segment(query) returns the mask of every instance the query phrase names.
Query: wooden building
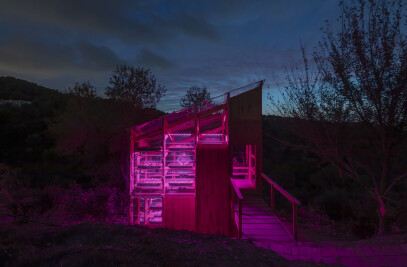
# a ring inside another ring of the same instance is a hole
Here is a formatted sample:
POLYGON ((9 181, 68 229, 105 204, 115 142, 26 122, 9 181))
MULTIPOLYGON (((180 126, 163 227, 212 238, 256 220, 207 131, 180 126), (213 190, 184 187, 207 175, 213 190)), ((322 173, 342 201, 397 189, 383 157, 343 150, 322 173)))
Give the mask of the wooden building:
POLYGON ((240 189, 260 191, 262 135, 262 81, 232 91, 206 102, 172 113, 131 129, 130 176, 130 194, 131 200, 130 215, 130 224, 137 224, 189 230, 204 233, 234 236, 238 235, 237 213, 235 204, 232 184, 240 189))

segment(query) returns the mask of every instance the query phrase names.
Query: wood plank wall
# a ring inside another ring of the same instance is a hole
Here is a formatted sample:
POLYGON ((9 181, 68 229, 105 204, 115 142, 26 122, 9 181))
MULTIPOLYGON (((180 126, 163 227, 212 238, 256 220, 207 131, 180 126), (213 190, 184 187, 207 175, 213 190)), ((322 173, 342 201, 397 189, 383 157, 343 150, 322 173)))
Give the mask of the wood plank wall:
POLYGON ((168 195, 163 199, 164 224, 166 228, 174 229, 179 230, 185 230, 196 231, 196 222, 195 217, 196 213, 195 208, 195 204, 196 200, 195 197, 173 197, 168 195))
POLYGON ((261 84, 256 88, 246 92, 230 98, 229 103, 229 144, 232 151, 233 146, 250 145, 256 145, 256 188, 260 193, 262 162, 262 86, 262 82, 261 84))
POLYGON ((229 169, 230 161, 228 144, 204 144, 198 143, 197 148, 197 161, 196 170, 197 176, 196 180, 197 202, 197 231, 201 233, 212 234, 218 234, 230 236, 232 234, 230 218, 230 204, 231 198, 230 183, 229 179, 230 175, 229 169))

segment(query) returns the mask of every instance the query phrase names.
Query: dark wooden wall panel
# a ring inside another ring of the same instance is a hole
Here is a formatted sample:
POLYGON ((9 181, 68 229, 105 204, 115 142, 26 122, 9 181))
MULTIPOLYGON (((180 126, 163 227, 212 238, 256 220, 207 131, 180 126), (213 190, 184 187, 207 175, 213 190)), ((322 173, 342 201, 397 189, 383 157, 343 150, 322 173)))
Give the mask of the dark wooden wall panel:
POLYGON ((197 189, 197 229, 199 233, 231 235, 230 224, 230 183, 229 179, 230 175, 229 169, 230 161, 228 146, 227 144, 198 144, 197 149, 197 189))
POLYGON ((164 207, 164 219, 165 227, 172 229, 181 230, 185 230, 196 231, 196 222, 195 217, 196 213, 195 209, 196 205, 195 203, 196 201, 195 197, 176 197, 166 196, 163 203, 164 207))
POLYGON ((258 87, 254 89, 230 98, 229 103, 229 143, 231 147, 243 145, 256 145, 256 189, 260 192, 262 163, 262 82, 258 87))

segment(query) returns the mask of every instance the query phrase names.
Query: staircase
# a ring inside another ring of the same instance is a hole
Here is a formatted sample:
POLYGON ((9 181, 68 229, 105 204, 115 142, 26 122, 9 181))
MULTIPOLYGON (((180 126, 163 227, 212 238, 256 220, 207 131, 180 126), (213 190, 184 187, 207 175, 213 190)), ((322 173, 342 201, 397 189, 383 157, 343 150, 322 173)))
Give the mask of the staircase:
POLYGON ((247 186, 237 179, 231 179, 232 189, 232 201, 234 209, 234 217, 238 232, 238 238, 251 239, 257 243, 283 242, 287 243, 294 242, 296 238, 297 228, 297 208, 301 203, 268 177, 262 173, 262 178, 266 180, 271 186, 271 206, 268 206, 259 193, 255 188, 247 186), (278 191, 292 203, 293 215, 293 234, 290 233, 284 226, 277 216, 273 215, 274 205, 274 199, 275 191, 278 191))
POLYGON ((265 202, 259 195, 247 195, 243 194, 244 199, 242 205, 242 239, 252 239, 259 242, 268 242, 273 241, 290 242, 295 240, 293 238, 283 226, 281 222, 270 210, 270 208, 265 202))

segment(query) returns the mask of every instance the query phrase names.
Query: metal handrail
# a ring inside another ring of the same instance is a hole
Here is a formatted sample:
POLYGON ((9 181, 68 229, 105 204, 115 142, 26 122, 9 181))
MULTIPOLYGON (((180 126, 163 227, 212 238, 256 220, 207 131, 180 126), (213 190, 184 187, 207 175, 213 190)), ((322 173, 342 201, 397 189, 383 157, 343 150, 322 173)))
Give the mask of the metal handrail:
POLYGON ((293 236, 296 241, 298 239, 297 226, 298 210, 298 206, 302 203, 294 197, 285 190, 270 178, 263 173, 261 175, 263 179, 264 179, 270 184, 271 188, 271 210, 273 211, 275 207, 274 196, 274 190, 277 190, 291 202, 293 209, 293 236))

